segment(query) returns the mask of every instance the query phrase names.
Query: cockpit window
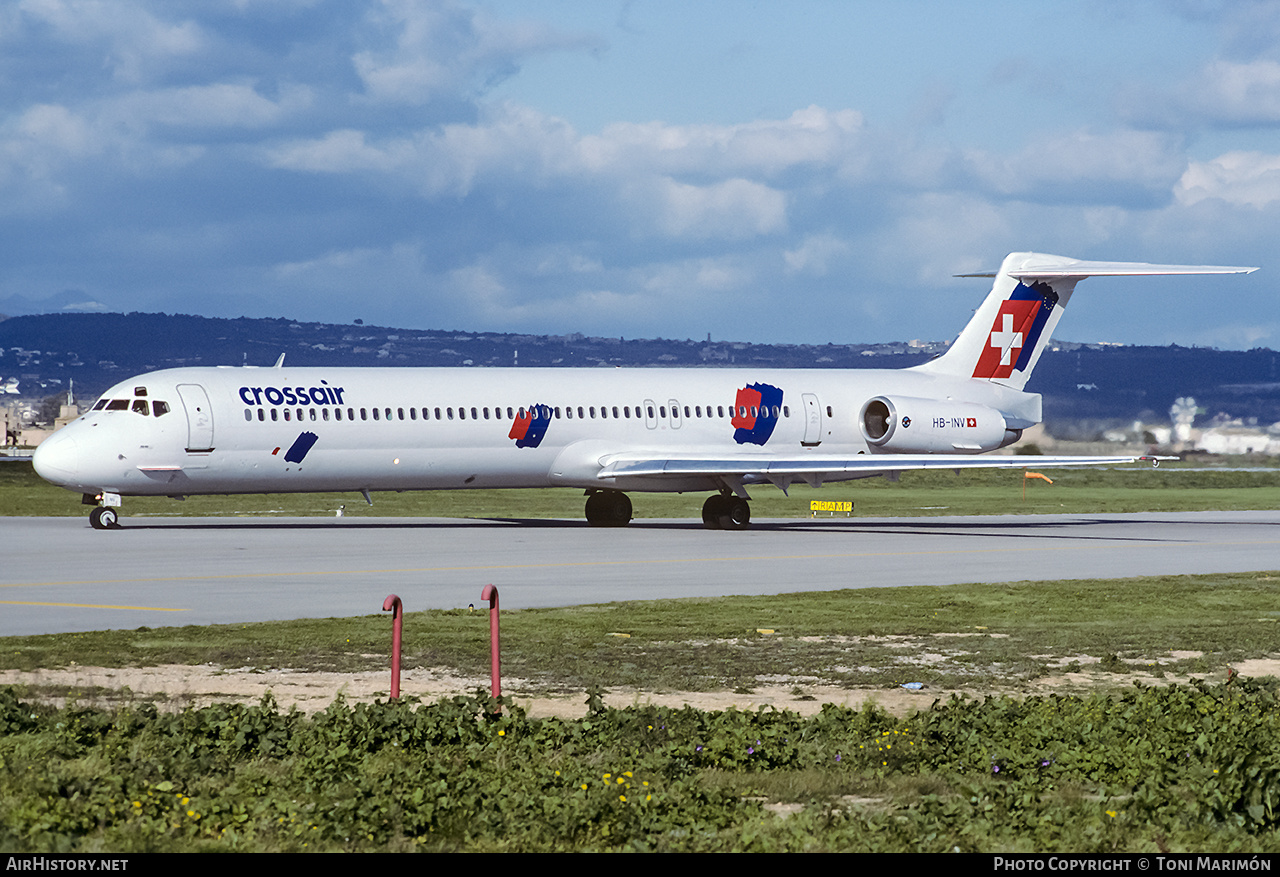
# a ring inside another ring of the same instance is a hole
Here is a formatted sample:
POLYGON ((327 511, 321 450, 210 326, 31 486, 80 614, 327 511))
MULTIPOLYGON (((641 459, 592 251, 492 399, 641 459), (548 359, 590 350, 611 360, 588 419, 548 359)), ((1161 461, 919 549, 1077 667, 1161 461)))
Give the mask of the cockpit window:
POLYGON ((143 397, 147 396, 147 389, 144 387, 134 387, 134 395, 136 396, 143 397))
POLYGON ((92 410, 96 411, 103 409, 107 405, 109 400, 105 398, 101 399, 94 405, 92 410))
POLYGON ((119 410, 128 410, 130 405, 130 400, 126 399, 116 399, 109 402, 106 410, 112 411, 119 410))
POLYGON ((156 400, 152 405, 154 417, 159 417, 169 412, 170 408, 167 402, 156 400))
POLYGON ((143 399, 135 399, 132 404, 132 411, 145 416, 149 415, 149 408, 147 400, 143 399))

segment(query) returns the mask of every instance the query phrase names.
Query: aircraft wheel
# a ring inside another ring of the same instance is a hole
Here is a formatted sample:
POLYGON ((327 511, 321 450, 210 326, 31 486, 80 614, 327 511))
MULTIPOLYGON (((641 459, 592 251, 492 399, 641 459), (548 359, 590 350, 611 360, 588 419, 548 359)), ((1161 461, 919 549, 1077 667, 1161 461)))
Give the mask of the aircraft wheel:
POLYGON ((719 519, 720 528, 728 530, 746 530, 750 524, 750 510, 749 503, 739 497, 725 497, 724 510, 719 519))
POLYGON ((702 520, 705 529, 721 529, 720 518, 726 513, 725 502, 726 498, 719 494, 714 494, 706 499, 702 508, 702 520))
POLYGON ((613 491, 591 493, 586 504, 586 519, 591 526, 609 526, 618 527, 628 525, 632 516, 632 503, 625 494, 613 491))
POLYGON ((118 527, 118 513, 112 508, 99 506, 94 508, 91 512, 89 518, 91 525, 94 529, 110 529, 118 527))

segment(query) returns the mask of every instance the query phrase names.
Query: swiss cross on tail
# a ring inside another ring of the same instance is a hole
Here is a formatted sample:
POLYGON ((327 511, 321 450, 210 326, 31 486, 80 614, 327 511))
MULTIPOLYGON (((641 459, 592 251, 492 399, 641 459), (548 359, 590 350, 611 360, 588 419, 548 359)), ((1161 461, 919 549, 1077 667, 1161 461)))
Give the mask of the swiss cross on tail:
POLYGON ((1020 282, 1010 297, 1001 304, 987 338, 987 343, 980 355, 972 377, 977 378, 997 379, 1009 377, 1015 369, 1025 369, 1058 298, 1048 284, 1036 283, 1029 287, 1020 282))

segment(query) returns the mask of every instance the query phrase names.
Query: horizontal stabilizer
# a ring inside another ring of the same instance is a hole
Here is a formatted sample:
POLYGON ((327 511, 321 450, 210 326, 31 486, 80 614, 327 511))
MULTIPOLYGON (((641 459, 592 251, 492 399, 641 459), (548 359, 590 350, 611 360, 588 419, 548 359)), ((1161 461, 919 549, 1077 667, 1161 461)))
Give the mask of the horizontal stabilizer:
POLYGON ((1053 257, 1033 258, 1039 254, 1030 254, 1034 257, 1019 266, 1007 266, 1007 275, 1017 279, 1046 280, 1057 278, 1072 278, 1081 279, 1089 277, 1114 276, 1204 275, 1247 274, 1256 271, 1257 267, 1220 266, 1206 265, 1168 265, 1134 262, 1095 262, 1053 257))
MULTIPOLYGON (((1005 273, 1016 279, 1042 279, 1065 278, 1083 279, 1088 277, 1109 276, 1207 275, 1248 274, 1257 271, 1258 267, 1220 266, 1165 265, 1145 263, 1111 262, 1088 262, 1077 260, 1062 260, 1051 264, 1030 263, 1005 273)), ((1000 275, 998 270, 952 275, 957 278, 994 278, 1000 275)))

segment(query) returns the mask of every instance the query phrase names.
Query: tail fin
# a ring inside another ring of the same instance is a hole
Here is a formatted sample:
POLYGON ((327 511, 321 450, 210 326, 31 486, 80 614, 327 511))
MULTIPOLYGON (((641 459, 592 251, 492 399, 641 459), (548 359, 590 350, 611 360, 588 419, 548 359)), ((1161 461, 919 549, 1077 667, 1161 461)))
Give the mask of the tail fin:
POLYGON ((1242 267, 1164 265, 1117 262, 1088 262, 1038 253, 1016 253, 1008 255, 997 272, 959 276, 994 278, 992 290, 952 346, 941 357, 914 368, 922 372, 989 380, 1022 391, 1079 280, 1093 276, 1121 276, 1250 273, 1258 269, 1242 267))

